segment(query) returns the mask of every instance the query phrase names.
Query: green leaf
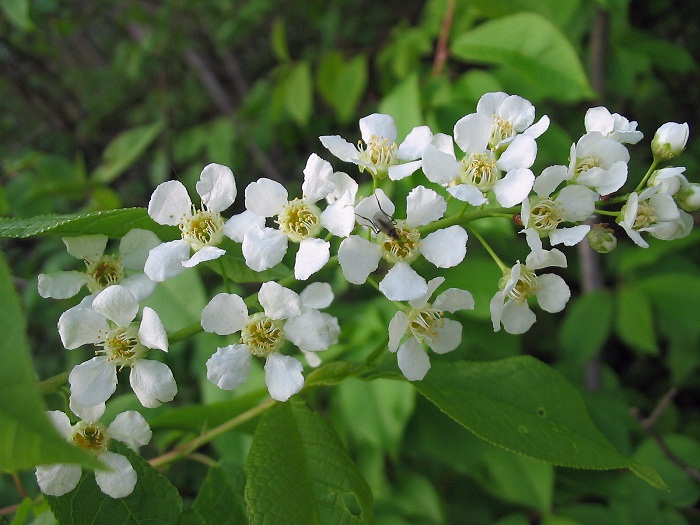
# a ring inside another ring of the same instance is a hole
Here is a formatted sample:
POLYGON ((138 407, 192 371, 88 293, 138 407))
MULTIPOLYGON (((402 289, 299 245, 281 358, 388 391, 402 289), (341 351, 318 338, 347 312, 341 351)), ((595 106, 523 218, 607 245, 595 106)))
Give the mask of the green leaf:
POLYGON ((455 57, 468 61, 489 63, 509 67, 516 71, 526 80, 539 87, 544 93, 562 100, 574 101, 593 97, 593 93, 590 87, 583 67, 572 45, 560 31, 548 19, 533 13, 522 12, 484 23, 456 38, 452 47, 452 53, 455 57))
POLYGON ((554 369, 529 356, 519 356, 492 362, 435 362, 424 380, 414 383, 417 389, 444 412, 482 439, 508 450, 557 465, 578 468, 606 470, 633 466, 635 462, 621 455, 595 427, 578 392, 554 369))
POLYGON ((210 468, 192 507, 198 511, 208 525, 239 525, 247 522, 246 508, 243 496, 245 485, 245 473, 240 466, 231 462, 225 462, 210 468))
POLYGON ((319 93, 333 108, 341 122, 347 122, 354 116, 358 104, 367 86, 368 74, 368 61, 366 55, 358 55, 347 63, 340 52, 333 51, 326 54, 319 63, 317 74, 317 82, 319 93))
POLYGON ((135 163, 159 135, 165 126, 165 121, 158 121, 152 124, 137 127, 121 133, 109 143, 104 151, 102 164, 96 168, 91 177, 94 182, 107 184, 113 181, 135 163))
POLYGON ((390 92, 379 104, 379 112, 389 114, 395 118, 397 129, 397 136, 400 142, 414 127, 423 124, 423 119, 421 110, 420 93, 420 88, 417 74, 411 74, 390 92))
POLYGON ((263 524, 307 525, 311 523, 341 525, 350 524, 373 523, 372 495, 369 487, 352 461, 332 427, 320 416, 312 411, 301 401, 294 399, 279 404, 266 412, 259 424, 252 443, 245 467, 248 478, 245 497, 249 510, 249 524, 263 524))
POLYGON ((77 463, 99 469, 100 464, 91 456, 69 443, 56 432, 46 415, 46 409, 37 387, 36 374, 32 367, 26 335, 26 327, 18 296, 13 286, 10 271, 4 258, 0 253, 0 294, 3 310, 0 316, 0 359, 4 363, 0 370, 0 464, 0 471, 13 471, 30 468, 40 464, 65 463, 77 463))
POLYGON ((623 286, 616 293, 617 302, 616 333, 628 346, 638 353, 655 354, 659 353, 654 328, 654 322, 651 302, 647 294, 637 287, 623 286))
POLYGON ((613 298, 609 291, 602 289, 581 296, 572 301, 567 309, 566 316, 561 326, 559 336, 563 352, 572 360, 578 363, 588 362, 602 347, 608 338, 611 330, 614 307, 613 298))
POLYGON ((75 489, 60 497, 47 496, 51 509, 61 525, 82 525, 87 523, 105 525, 139 524, 143 525, 156 523, 164 525, 179 523, 183 503, 177 489, 142 457, 125 445, 114 441, 114 452, 127 456, 137 474, 137 482, 133 492, 127 497, 115 499, 101 492, 95 481, 94 472, 84 472, 80 481, 75 489))
POLYGON ((29 0, 0 0, 0 6, 5 14, 13 25, 23 31, 27 31, 33 29, 35 27, 29 15, 29 0))
POLYGON ((312 96, 313 92, 311 70, 308 62, 302 61, 293 67, 284 82, 285 88, 284 106, 288 114, 301 126, 306 126, 311 115, 312 107, 312 96))
POLYGON ((273 21, 271 35, 271 48, 275 57, 280 61, 286 61, 290 60, 290 56, 287 43, 286 31, 284 19, 280 18, 277 18, 273 21))
POLYGON ((128 208, 79 214, 59 215, 47 215, 28 218, 10 218, 0 217, 0 238, 25 238, 40 234, 55 234, 65 236, 74 236, 96 234, 102 234, 117 238, 124 236, 131 228, 140 228, 153 231, 163 240, 171 240, 179 237, 178 233, 176 228, 157 224, 148 215, 144 208, 128 208))

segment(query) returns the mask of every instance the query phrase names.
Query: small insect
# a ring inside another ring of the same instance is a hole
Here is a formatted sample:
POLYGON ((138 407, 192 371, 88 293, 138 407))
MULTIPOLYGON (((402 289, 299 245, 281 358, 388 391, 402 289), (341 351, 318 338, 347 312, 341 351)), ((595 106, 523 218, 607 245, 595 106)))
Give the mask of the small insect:
POLYGON ((374 194, 379 210, 372 217, 371 219, 361 215, 357 214, 356 215, 368 222, 370 226, 375 233, 379 233, 381 232, 395 240, 400 240, 400 234, 396 226, 396 222, 392 216, 385 212, 382 208, 376 193, 374 194))

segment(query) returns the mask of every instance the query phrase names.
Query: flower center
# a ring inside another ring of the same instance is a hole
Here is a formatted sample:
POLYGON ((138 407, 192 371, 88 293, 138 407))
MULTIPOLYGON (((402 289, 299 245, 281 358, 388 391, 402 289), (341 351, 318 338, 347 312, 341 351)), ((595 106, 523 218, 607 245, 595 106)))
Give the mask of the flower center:
POLYGON ((577 162, 575 168, 575 177, 586 171, 592 168, 596 167, 600 167, 601 163, 600 159, 593 156, 577 158, 577 162))
POLYGON ((639 202, 637 213, 634 223, 633 228, 637 230, 648 227, 656 223, 657 219, 655 215, 655 210, 651 204, 646 200, 639 202))
POLYGON ((489 146, 494 150, 498 144, 505 139, 509 138, 514 135, 514 130, 512 124, 509 120, 505 120, 494 115, 489 146))
POLYGON ((92 261, 85 260, 87 271, 87 285, 90 292, 93 293, 104 289, 111 285, 118 284, 124 277, 124 271, 122 258, 113 253, 112 255, 102 255, 99 259, 92 261))
POLYGON ((554 199, 546 198, 532 207, 530 217, 530 223, 537 231, 543 231, 554 230, 563 220, 562 211, 554 199))
POLYGON ((496 165, 496 160, 494 155, 490 152, 470 154, 466 156, 460 161, 461 165, 461 172, 459 178, 459 182, 476 187, 485 193, 491 190, 493 186, 500 178, 500 171, 496 165))
POLYGON ((407 227, 403 225, 396 225, 393 229, 388 232, 380 231, 377 237, 378 241, 383 253, 383 258, 391 263, 404 262, 411 262, 417 258, 419 254, 420 243, 420 233, 415 229, 407 227))
POLYGON ((418 341, 422 343, 426 340, 431 341, 437 338, 438 334, 438 330, 444 326, 443 312, 428 303, 421 309, 412 311, 409 315, 409 329, 413 337, 418 341))
POLYGON ((129 366, 146 355, 148 351, 146 347, 140 343, 137 333, 138 329, 136 324, 132 324, 124 328, 116 326, 109 331, 106 336, 104 342, 97 344, 104 348, 95 353, 103 353, 109 361, 120 367, 129 366))
POLYGON ((376 175, 381 174, 386 175, 389 166, 396 164, 398 147, 395 141, 391 141, 384 137, 379 137, 372 134, 366 145, 362 140, 358 141, 358 148, 360 160, 373 166, 359 166, 360 172, 362 172, 366 169, 376 175))
POLYGON ((223 239, 223 229, 224 221, 219 213, 213 213, 207 210, 197 210, 193 207, 191 215, 182 219, 179 224, 182 239, 188 241, 195 252, 200 250, 205 246, 217 246, 223 239))
POLYGON ((279 225, 281 231, 286 234, 291 241, 295 242, 299 242, 305 239, 318 236, 322 228, 320 217, 321 211, 316 205, 297 198, 290 202, 284 208, 275 222, 279 225))
POLYGON ((281 349, 285 341, 282 321, 269 318, 262 312, 250 316, 248 322, 241 332, 241 344, 247 346, 253 355, 264 357, 281 349))
POLYGON ((105 425, 100 422, 92 422, 80 421, 74 426, 69 438, 79 447, 95 455, 99 455, 107 450, 111 438, 107 434, 105 425))
MULTIPOLYGON (((533 296, 540 286, 535 272, 521 265, 521 272, 518 280, 513 289, 508 293, 508 297, 520 304, 527 300, 527 298, 533 296)), ((510 278, 510 270, 503 276, 502 283, 505 284, 510 278)))

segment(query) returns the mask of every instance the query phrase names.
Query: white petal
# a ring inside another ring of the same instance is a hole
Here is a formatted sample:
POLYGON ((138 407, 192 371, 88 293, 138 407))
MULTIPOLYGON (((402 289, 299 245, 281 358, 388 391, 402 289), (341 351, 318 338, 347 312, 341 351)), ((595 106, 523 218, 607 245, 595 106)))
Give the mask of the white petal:
POLYGON ((450 288, 437 297, 433 304, 434 307, 444 311, 452 313, 461 310, 473 310, 475 305, 473 296, 469 291, 455 288, 450 288))
POLYGON ((478 113, 474 113, 465 116, 458 120, 454 127, 454 139, 456 143, 462 151, 468 154, 475 153, 481 153, 485 151, 491 136, 492 118, 478 113))
POLYGON ((314 368, 319 367, 322 361, 316 352, 307 352, 301 351, 308 365, 314 368))
POLYGON ((245 204, 247 209, 261 216, 270 217, 279 214, 288 203, 288 192, 279 182, 266 178, 261 178, 256 181, 251 183, 246 187, 245 194, 245 204))
POLYGON ((258 294, 258 299, 264 310, 266 316, 273 319, 285 319, 301 314, 301 301, 299 295, 295 292, 281 285, 274 281, 269 281, 262 284, 258 294))
POLYGON ((302 191, 305 200, 312 203, 325 198, 333 191, 334 185, 333 169, 330 163, 313 153, 307 161, 304 171, 304 181, 302 185, 302 191))
POLYGON ((495 183, 493 190, 499 203, 504 207, 509 208, 521 203, 529 194, 533 186, 535 178, 531 170, 524 168, 518 168, 510 171, 501 179, 495 183))
POLYGON ((168 339, 166 331, 157 313, 151 307, 144 307, 142 313, 142 319, 139 327, 138 334, 139 341, 147 347, 153 349, 158 349, 168 352, 168 339))
POLYGON ((357 284, 363 284, 371 273, 377 269, 379 261, 381 258, 381 248, 377 245, 361 237, 355 235, 351 235, 342 241, 338 251, 338 260, 345 277, 350 283, 357 284))
POLYGON ((562 206, 565 212, 565 220, 572 222, 582 221, 590 217, 595 212, 595 202, 598 195, 590 189, 582 185, 574 184, 563 188, 555 200, 558 203, 562 206))
POLYGON ((109 329, 109 324, 103 315, 92 309, 78 306, 68 310, 61 315, 58 322, 58 329, 61 340, 65 348, 70 349, 74 349, 85 344, 91 343, 94 344, 100 341, 100 333, 106 333, 109 329))
POLYGON ((552 245, 563 244, 567 246, 574 246, 583 240, 590 230, 590 225, 579 225, 574 227, 564 228, 558 228, 550 232, 550 242, 552 245))
POLYGON ((438 354, 442 354, 450 352, 457 348, 461 342, 462 334, 462 324, 452 319, 443 319, 443 324, 436 327, 437 333, 435 337, 425 341, 431 349, 438 354))
POLYGON ((326 317, 320 311, 307 307, 303 309, 301 314, 288 319, 284 327, 285 337, 303 351, 314 352, 326 350, 332 344, 332 340, 330 327, 326 323, 326 317))
POLYGON ((93 261, 99 259, 103 254, 107 245, 108 237, 100 234, 74 237, 65 237, 62 239, 66 247, 69 254, 78 259, 93 261))
POLYGON ((62 271, 48 274, 39 274, 38 279, 38 291, 41 297, 45 298, 64 299, 75 296, 87 282, 87 274, 77 271, 62 271))
POLYGON ((73 396, 71 396, 69 402, 70 410, 82 420, 86 422, 97 422, 102 416, 106 408, 105 402, 102 402, 96 405, 86 405, 81 403, 73 396))
POLYGON ((115 323, 122 328, 128 326, 135 318, 139 308, 138 303, 132 294, 124 287, 117 285, 113 285, 106 288, 95 297, 92 304, 93 309, 100 313, 115 323))
POLYGON ((533 188, 538 197, 548 197, 562 182, 568 178, 568 166, 556 165, 545 168, 539 176, 535 180, 533 188))
POLYGON ((265 373, 265 380, 270 394, 272 398, 283 402, 288 400, 291 396, 300 391, 304 384, 303 367, 301 363, 293 357, 277 353, 273 353, 268 356, 264 367, 265 373))
POLYGON ((491 117, 499 114, 500 107, 509 96, 509 95, 503 92, 489 92, 482 95, 477 103, 476 109, 478 113, 491 117))
POLYGON ((534 120, 535 109, 531 102, 517 95, 510 95, 503 100, 499 108, 497 114, 500 118, 509 122, 512 124, 514 131, 521 132, 525 130, 534 120))
POLYGON ((614 120, 610 112, 605 107, 599 106, 600 107, 589 108, 586 112, 584 119, 585 128, 586 132, 593 131, 597 131, 606 136, 613 132, 614 126, 614 120))
POLYGON ((148 207, 148 215, 155 221, 160 224, 165 225, 177 226, 183 218, 191 215, 192 203, 187 191, 182 182, 171 180, 158 185, 151 196, 148 207))
POLYGON ((144 417, 137 411, 130 410, 118 414, 113 421, 107 428, 107 432, 111 438, 126 444, 135 450, 149 443, 152 436, 152 432, 144 417))
POLYGON ((206 363, 207 373, 208 380, 223 390, 232 390, 245 383, 250 372, 252 363, 252 356, 248 348, 244 345, 236 344, 217 349, 216 353, 213 354, 206 363))
POLYGON ((414 127, 399 146, 397 153, 397 159, 404 161, 411 161, 420 158, 423 150, 431 141, 433 137, 433 134, 428 126, 417 126, 419 127, 414 127))
POLYGON ((189 258, 191 249, 190 244, 184 240, 175 240, 164 243, 150 250, 148 257, 144 266, 144 272, 152 281, 161 282, 180 274, 185 269, 181 263, 189 258))
POLYGON ((163 403, 171 401, 175 396, 177 392, 177 386, 170 368, 165 364, 157 361, 145 359, 140 359, 132 365, 130 376, 130 384, 134 392, 143 406, 149 408, 155 408, 159 406, 163 403))
POLYGON ((182 267, 188 268, 193 267, 203 262, 214 260, 222 256, 226 253, 223 249, 213 246, 205 246, 197 251, 189 258, 182 261, 182 267))
POLYGON ((126 233, 121 240, 119 247, 119 252, 125 268, 142 271, 144 267, 149 251, 153 248, 161 244, 161 242, 157 235, 152 231, 135 228, 126 233))
POLYGON ((119 454, 106 451, 99 456, 100 460, 107 464, 111 470, 107 471, 95 470, 95 479, 102 492, 114 498, 122 498, 127 496, 132 493, 137 481, 137 475, 127 458, 119 454))
POLYGON ((529 269, 534 270, 540 269, 553 266, 565 268, 567 267, 567 261, 565 255, 560 250, 556 249, 544 250, 538 253, 533 251, 526 258, 526 265, 529 269))
POLYGON ((407 301, 419 298, 425 294, 427 290, 427 284, 425 280, 406 263, 396 263, 387 273, 384 278, 379 284, 379 289, 389 300, 398 301, 407 301))
POLYGON ((474 206, 479 206, 487 202, 487 199, 481 191, 477 187, 465 184, 458 184, 458 185, 447 188, 447 191, 455 198, 461 201, 466 202, 474 206))
POLYGON ((202 171, 200 175, 200 179, 196 184, 196 191, 200 196, 203 204, 211 211, 215 213, 219 213, 232 205, 237 195, 237 190, 234 176, 231 170, 226 166, 213 163, 206 166, 202 171))
POLYGON ((421 160, 416 160, 414 161, 408 162, 400 164, 392 165, 388 167, 388 173, 389 179, 395 181, 403 179, 413 174, 417 170, 421 167, 421 160))
POLYGON ((543 115, 538 122, 532 125, 523 131, 523 134, 529 135, 533 137, 533 138, 537 138, 543 134, 548 129, 550 124, 550 120, 548 116, 543 115))
MULTIPOLYGON (((380 188, 375 190, 374 194, 362 199, 355 208, 356 216, 372 220, 378 212, 390 217, 395 213, 395 206, 391 200, 386 195, 382 189, 380 188)), ((364 225, 369 226, 363 222, 360 223, 364 225)))
POLYGON ((36 479, 42 493, 52 496, 61 496, 71 491, 77 486, 82 474, 82 470, 79 465, 59 464, 54 465, 40 466, 36 466, 36 479))
POLYGON ((399 348, 397 357, 398 365, 405 377, 410 381, 422 380, 425 376, 430 368, 430 362, 428 357, 421 344, 411 337, 399 348))
POLYGON ((332 303, 334 296, 331 286, 328 283, 316 282, 307 286, 300 294, 300 298, 302 306, 318 309, 326 308, 332 303))
POLYGON ((354 197, 350 191, 347 191, 332 203, 328 205, 321 215, 321 223, 329 232, 336 236, 343 237, 347 237, 352 231, 355 225, 355 220, 354 197))
POLYGON ((394 119, 390 115, 375 113, 359 119, 359 125, 361 133, 362 139, 365 143, 369 142, 372 136, 387 138, 391 142, 396 141, 396 125, 394 119))
POLYGON ((674 200, 670 195, 662 194, 657 194, 650 197, 649 202, 654 209, 654 214, 657 222, 672 221, 680 217, 680 211, 674 200))
POLYGON ((116 391, 117 379, 116 366, 110 362, 103 356, 97 356, 81 364, 75 366, 71 371, 69 375, 69 380, 71 391, 71 397, 74 397, 80 404, 92 406, 105 402, 116 391))
POLYGON ((564 280, 560 276, 553 274, 543 274, 538 277, 539 288, 536 291, 537 300, 540 307, 547 312, 554 313, 561 311, 565 306, 571 295, 570 289, 564 280))
POLYGON ((298 251, 296 255, 294 270, 295 279, 300 280, 306 280, 313 274, 323 268, 330 258, 330 243, 321 239, 312 238, 305 239, 300 242, 298 251))
POLYGON ((275 229, 267 227, 262 228, 254 227, 245 234, 242 245, 242 252, 248 266, 255 271, 263 271, 272 267, 280 263, 286 253, 288 246, 288 239, 286 235, 275 229))
POLYGON ((62 437, 67 438, 70 434, 72 430, 72 426, 68 417, 64 412, 57 410, 53 410, 51 411, 47 411, 46 414, 49 420, 53 426, 56 430, 62 437))
POLYGON ((334 182, 334 188, 332 194, 327 196, 327 200, 330 204, 342 196, 347 192, 349 192, 351 196, 349 201, 354 204, 355 199, 358 189, 358 184, 354 179, 344 172, 334 172, 333 176, 334 182))
POLYGON ((388 328, 389 338, 388 347, 391 352, 396 352, 402 339, 409 327, 409 320, 407 315, 402 311, 397 311, 390 321, 388 328))
POLYGON ((246 324, 248 317, 248 310, 242 298, 235 294, 219 293, 210 300, 203 310, 201 316, 201 325, 204 330, 211 333, 215 333, 219 335, 228 335, 240 331, 246 324))
POLYGON ((428 180, 437 184, 445 185, 456 179, 459 175, 461 166, 454 156, 439 150, 435 145, 428 145, 424 150, 421 163, 422 168, 428 180))
POLYGON ((468 234, 461 226, 454 225, 447 228, 438 230, 428 235, 422 242, 421 249, 421 253, 426 259, 439 268, 448 268, 453 267, 463 261, 466 255, 468 234))
POLYGON ((360 162, 358 154, 358 151, 355 146, 338 135, 332 136, 321 136, 320 140, 324 146, 334 155, 341 160, 357 164, 360 162))
POLYGON ((498 168, 507 172, 515 169, 530 168, 534 163, 537 153, 537 147, 534 137, 527 135, 517 135, 509 144, 507 149, 500 157, 497 162, 498 168))
POLYGON ((608 169, 607 176, 605 183, 598 186, 596 190, 602 195, 607 195, 613 193, 621 188, 627 180, 628 172, 628 165, 623 160, 615 163, 608 169))
POLYGON ((514 335, 525 333, 532 325, 536 320, 536 316, 530 309, 527 302, 520 303, 510 300, 505 303, 503 310, 501 321, 506 332, 514 335))
POLYGON ((407 205, 406 224, 415 227, 423 226, 428 224, 441 218, 447 209, 447 204, 444 198, 433 190, 424 187, 420 185, 410 191, 407 197, 407 205))
POLYGON ((157 283, 144 274, 145 273, 138 272, 127 277, 121 280, 119 284, 127 289, 134 297, 138 301, 143 301, 151 295, 155 289, 157 283))
POLYGON ((265 218, 246 209, 244 212, 233 216, 224 224, 223 231, 226 236, 235 241, 241 243, 243 242, 246 232, 255 227, 263 228, 265 224, 265 218))
POLYGON ((409 303, 412 307, 416 309, 420 309, 424 307, 428 302, 430 298, 440 285, 444 284, 445 278, 443 277, 437 277, 430 280, 427 284, 427 289, 425 294, 421 297, 417 299, 409 301, 409 303))

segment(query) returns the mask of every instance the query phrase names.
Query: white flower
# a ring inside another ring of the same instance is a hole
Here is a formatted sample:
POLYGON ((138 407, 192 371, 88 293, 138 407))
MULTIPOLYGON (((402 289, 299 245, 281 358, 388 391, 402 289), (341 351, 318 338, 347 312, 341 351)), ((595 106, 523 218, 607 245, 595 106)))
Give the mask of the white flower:
MULTIPOLYGON (((71 398, 70 409, 80 417, 81 421, 72 426, 67 415, 60 411, 51 411, 47 413, 56 430, 70 442, 96 456, 111 469, 109 470, 95 470, 95 479, 102 492, 113 498, 123 498, 132 493, 137 481, 137 474, 126 457, 108 450, 110 440, 114 439, 123 442, 135 450, 149 442, 152 434, 148 424, 141 414, 135 411, 127 411, 119 414, 108 427, 98 421, 105 409, 104 403, 94 406, 82 406, 71 398)), ((79 482, 82 472, 81 466, 72 464, 55 464, 36 466, 36 478, 42 492, 47 495, 61 496, 73 490, 79 482)))
POLYGON ((426 293, 418 299, 409 302, 411 308, 407 312, 398 311, 389 323, 389 351, 397 353, 399 367, 406 378, 411 381, 423 379, 430 367, 430 361, 422 346, 425 344, 437 353, 442 354, 454 350, 461 342, 462 325, 456 321, 442 317, 445 313, 474 308, 474 300, 470 292, 454 288, 449 289, 439 295, 432 304, 428 302, 430 297, 445 280, 442 276, 429 281, 426 293), (404 336, 408 336, 404 342, 400 344, 404 336))
POLYGON ((128 366, 130 370, 130 385, 143 406, 153 408, 173 399, 178 389, 171 371, 167 365, 157 361, 145 359, 150 349, 168 350, 168 339, 164 328, 156 312, 148 307, 143 307, 141 323, 133 323, 139 309, 138 302, 126 288, 115 284, 107 288, 94 298, 91 309, 80 305, 63 313, 58 322, 59 334, 66 349, 74 349, 85 344, 93 344, 98 347, 97 356, 73 368, 69 376, 72 398, 83 405, 97 405, 107 400, 114 393, 117 383, 117 368, 128 366))
POLYGON ((626 118, 616 113, 612 114, 604 107, 591 108, 587 111, 584 119, 586 132, 595 131, 600 132, 603 136, 621 143, 636 144, 643 138, 642 132, 637 130, 637 121, 630 121, 626 118))
POLYGON ((642 237, 641 233, 646 232, 654 237, 664 240, 670 240, 686 236, 690 233, 693 225, 693 220, 691 216, 679 209, 672 196, 659 192, 661 186, 647 187, 640 195, 633 191, 629 196, 627 202, 623 207, 617 221, 634 243, 643 248, 648 248, 648 244, 642 237))
POLYGON ((422 297, 427 291, 427 282, 409 265, 421 255, 438 268, 447 268, 455 266, 463 260, 466 254, 467 232, 460 226, 455 225, 435 231, 422 238, 418 228, 441 218, 447 207, 444 198, 432 190, 419 185, 407 195, 407 215, 405 220, 395 221, 392 216, 395 206, 380 188, 372 195, 362 200, 355 208, 357 222, 371 229, 375 232, 371 241, 357 235, 352 235, 343 240, 338 251, 338 259, 345 278, 353 284, 363 284, 371 272, 376 270, 382 258, 393 265, 379 285, 379 289, 390 300, 413 300, 422 297))
POLYGON ((153 291, 156 283, 147 277, 143 272, 144 265, 150 249, 161 243, 154 232, 141 229, 131 229, 120 241, 118 254, 105 254, 108 237, 100 234, 84 236, 62 238, 69 254, 85 262, 86 272, 74 271, 64 271, 38 275, 38 292, 44 298, 66 299, 74 296, 86 285, 90 293, 94 294, 113 284, 119 284, 129 289, 138 300, 146 299, 153 291), (130 269, 129 276, 125 271, 130 269))
POLYGON ((263 271, 281 262, 288 249, 288 240, 299 244, 294 267, 295 279, 305 280, 324 266, 330 258, 330 242, 317 238, 324 227, 334 235, 343 236, 349 235, 355 223, 353 208, 357 185, 344 174, 334 173, 330 164, 313 153, 309 158, 304 170, 303 197, 289 201, 287 190, 278 182, 264 178, 250 184, 245 190, 246 211, 230 219, 224 227, 224 233, 234 240, 242 243, 242 250, 247 266, 256 271, 263 271), (265 218, 275 216, 279 229, 265 227, 265 218), (316 203, 322 199, 328 199, 334 201, 322 212, 316 203), (334 194, 336 181, 342 181, 345 190, 341 195, 334 194))
POLYGON ((520 334, 526 332, 536 320, 535 314, 531 311, 527 301, 531 297, 536 297, 540 308, 551 313, 559 312, 564 308, 570 297, 570 290, 567 284, 560 276, 552 274, 536 275, 535 271, 549 266, 567 267, 565 255, 557 249, 547 250, 533 251, 527 256, 525 264, 518 262, 510 269, 505 272, 499 284, 500 290, 495 294, 490 303, 490 309, 494 330, 499 331, 502 325, 507 332, 513 334, 520 334))
POLYGON ((689 128, 687 123, 680 124, 673 122, 668 122, 659 127, 652 140, 651 146, 654 157, 660 160, 668 160, 679 156, 685 148, 689 135, 689 128))
POLYGON ((432 133, 428 126, 415 127, 399 146, 396 142, 397 133, 395 121, 390 115, 376 113, 360 119, 359 124, 362 138, 357 147, 337 135, 320 137, 322 144, 334 155, 344 161, 353 163, 359 166, 360 172, 367 170, 374 176, 382 178, 388 175, 391 180, 398 180, 413 174, 420 166, 420 159, 423 148, 431 141, 432 133))
POLYGON ((219 348, 207 362, 207 378, 221 389, 232 390, 243 384, 249 375, 253 355, 265 358, 265 379, 271 397, 279 401, 286 401, 303 387, 302 365, 296 358, 280 353, 288 339, 307 355, 324 350, 338 341, 339 327, 335 318, 316 309, 330 305, 333 296, 329 285, 324 283, 313 283, 300 295, 270 280, 262 285, 257 296, 264 311, 250 315, 243 299, 234 294, 221 293, 214 297, 203 310, 201 320, 203 330, 225 336, 241 331, 240 343, 219 348))
POLYGON ((154 191, 149 202, 148 213, 153 220, 162 225, 178 226, 181 232, 181 239, 160 244, 150 251, 144 270, 147 275, 155 281, 163 281, 179 274, 187 267, 192 267, 202 262, 219 258, 226 252, 218 246, 224 238, 223 228, 224 220, 219 214, 234 202, 237 192, 234 176, 230 169, 225 166, 217 164, 209 164, 202 171, 195 188, 201 198, 202 206, 201 211, 195 208, 184 185, 178 181, 173 180, 162 183, 154 191))
POLYGON ((584 185, 594 190, 600 195, 609 195, 622 187, 627 179, 627 164, 630 158, 628 150, 620 143, 610 138, 606 138, 599 131, 590 131, 581 137, 577 143, 571 146, 569 168, 566 178, 569 182, 584 185))
MULTIPOLYGON (((537 181, 534 186, 536 195, 525 199, 522 204, 521 216, 526 235, 537 235, 541 237, 549 236, 552 246, 561 243, 570 246, 579 243, 586 235, 590 229, 590 225, 580 225, 563 228, 558 227, 564 222, 579 222, 585 220, 594 213, 597 195, 593 190, 581 185, 567 185, 552 198, 552 187, 545 185, 538 186, 537 181)), ((544 170, 542 176, 547 177, 551 171, 555 170, 566 175, 567 170, 566 166, 551 166, 544 170)))

